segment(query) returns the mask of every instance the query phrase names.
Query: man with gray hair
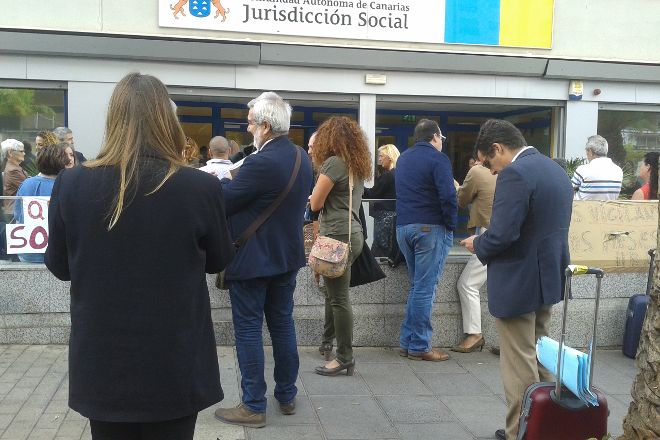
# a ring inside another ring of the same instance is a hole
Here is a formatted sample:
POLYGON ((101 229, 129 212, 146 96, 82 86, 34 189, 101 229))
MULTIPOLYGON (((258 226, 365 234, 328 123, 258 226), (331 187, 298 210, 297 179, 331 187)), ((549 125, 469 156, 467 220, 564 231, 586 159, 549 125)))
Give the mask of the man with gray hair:
POLYGON ((293 298, 298 270, 306 264, 303 233, 303 218, 312 182, 312 170, 310 161, 305 153, 288 139, 291 111, 291 106, 274 92, 265 92, 249 103, 248 124, 247 130, 253 135, 256 152, 246 157, 234 178, 221 180, 231 235, 237 248, 235 258, 225 271, 225 279, 229 288, 238 362, 241 374, 242 401, 236 408, 220 408, 215 411, 215 417, 225 423, 256 428, 266 426, 266 383, 264 379, 264 360, 262 325, 265 317, 272 342, 275 380, 274 397, 278 401, 280 412, 286 415, 295 413, 296 382, 299 366, 293 311, 293 298))
POLYGON ((69 145, 74 152, 76 159, 75 165, 79 165, 87 160, 83 154, 75 149, 74 139, 72 130, 70 128, 61 126, 54 129, 53 132, 60 142, 63 142, 69 145))
POLYGON ((575 193, 574 200, 616 200, 621 190, 623 175, 622 169, 614 163, 611 159, 607 157, 608 149, 608 144, 606 139, 599 135, 593 135, 588 138, 585 150, 588 162, 587 164, 581 165, 577 168, 571 180, 575 193))
POLYGON ((214 175, 221 179, 226 178, 230 178, 229 169, 232 165, 232 163, 228 158, 230 147, 227 139, 221 136, 216 136, 211 139, 209 143, 209 151, 211 155, 211 159, 208 161, 206 166, 199 168, 203 171, 214 175))

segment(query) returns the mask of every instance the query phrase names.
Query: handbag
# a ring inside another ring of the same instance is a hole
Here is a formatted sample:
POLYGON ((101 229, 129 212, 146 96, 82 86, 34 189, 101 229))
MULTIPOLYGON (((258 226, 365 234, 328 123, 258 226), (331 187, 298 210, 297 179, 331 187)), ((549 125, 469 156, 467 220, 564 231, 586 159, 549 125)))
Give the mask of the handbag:
POLYGON ((348 211, 349 215, 348 226, 348 230, 349 242, 347 243, 325 236, 319 235, 315 241, 310 252, 308 260, 308 264, 313 271, 318 274, 328 278, 337 278, 343 275, 346 270, 350 251, 350 243, 352 210, 353 177, 349 169, 349 207, 348 211))
POLYGON ((365 242, 361 252, 352 264, 351 268, 350 287, 354 287, 374 282, 387 277, 374 257, 367 243, 365 242))
MULTIPOLYGON (((286 187, 279 195, 261 214, 261 215, 250 224, 233 244, 237 250, 247 242, 247 241, 258 229, 273 213, 289 193, 298 176, 301 162, 301 148, 296 146, 296 157, 294 167, 291 175, 286 187)), ((228 288, 225 275, 225 269, 216 275, 215 286, 221 290, 227 290, 228 288)))

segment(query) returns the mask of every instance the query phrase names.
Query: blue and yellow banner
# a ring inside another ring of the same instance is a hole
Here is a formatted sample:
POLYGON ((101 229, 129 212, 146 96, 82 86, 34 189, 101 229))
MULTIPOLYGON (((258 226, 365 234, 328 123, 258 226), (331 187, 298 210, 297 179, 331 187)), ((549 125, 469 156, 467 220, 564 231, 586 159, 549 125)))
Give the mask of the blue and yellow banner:
POLYGON ((552 42, 552 35, 554 0, 446 0, 445 25, 445 43, 477 44, 505 46, 551 48, 552 42))

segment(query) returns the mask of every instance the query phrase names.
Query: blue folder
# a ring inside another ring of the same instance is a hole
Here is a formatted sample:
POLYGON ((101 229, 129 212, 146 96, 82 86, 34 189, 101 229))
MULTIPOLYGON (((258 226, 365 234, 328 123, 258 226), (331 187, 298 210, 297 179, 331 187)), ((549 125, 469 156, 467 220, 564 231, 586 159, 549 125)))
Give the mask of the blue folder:
MULTIPOLYGON (((580 351, 574 349, 564 344, 563 349, 561 370, 562 372, 562 384, 568 388, 574 395, 587 404, 593 406, 598 406, 598 402, 596 397, 590 390, 589 376, 590 366, 590 356, 580 351)), ((557 376, 557 359, 559 347, 559 343, 548 337, 542 337, 537 341, 536 348, 538 361, 553 374, 557 376)))

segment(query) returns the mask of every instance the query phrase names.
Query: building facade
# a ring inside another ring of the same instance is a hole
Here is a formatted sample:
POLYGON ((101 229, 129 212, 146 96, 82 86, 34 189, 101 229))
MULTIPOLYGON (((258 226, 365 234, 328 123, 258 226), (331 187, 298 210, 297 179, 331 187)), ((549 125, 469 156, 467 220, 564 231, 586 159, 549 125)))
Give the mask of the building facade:
POLYGON ((660 15, 655 1, 637 1, 634 8, 616 0, 393 0, 363 1, 306 0, 158 0, 137 2, 125 0, 81 0, 45 4, 33 0, 14 2, 0 16, 0 91, 21 91, 21 111, 0 100, 0 137, 30 138, 39 130, 66 124, 74 130, 77 148, 90 158, 99 151, 104 131, 105 107, 115 83, 130 70, 153 74, 165 82, 178 106, 185 132, 203 146, 212 135, 222 135, 247 145, 245 103, 263 90, 275 90, 294 104, 291 137, 302 146, 321 121, 333 114, 346 114, 357 118, 367 134, 372 148, 391 142, 403 150, 410 144, 415 122, 424 117, 437 119, 448 138, 445 151, 451 159, 459 182, 466 172, 479 124, 489 117, 507 118, 520 127, 529 142, 551 157, 582 158, 586 137, 599 132, 609 139, 615 161, 634 163, 638 154, 626 147, 636 132, 657 132, 660 112, 660 15))

